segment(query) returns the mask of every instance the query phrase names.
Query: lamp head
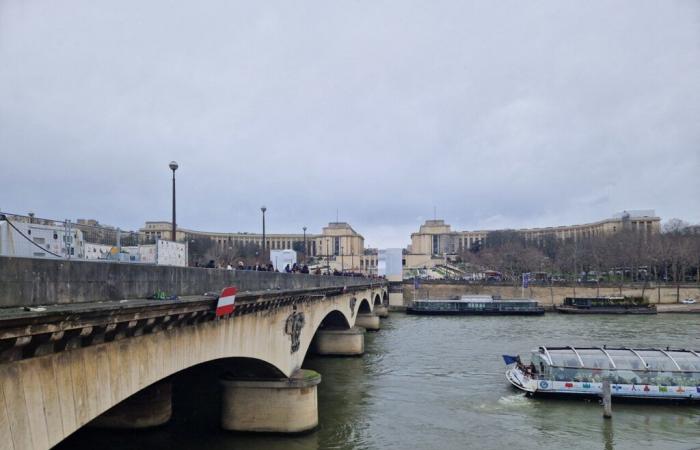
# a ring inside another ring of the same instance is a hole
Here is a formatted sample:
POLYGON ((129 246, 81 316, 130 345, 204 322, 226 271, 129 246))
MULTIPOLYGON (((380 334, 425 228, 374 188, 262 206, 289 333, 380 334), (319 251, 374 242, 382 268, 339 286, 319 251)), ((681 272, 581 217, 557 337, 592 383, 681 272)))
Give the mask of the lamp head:
POLYGON ((178 163, 175 161, 171 161, 169 164, 170 169, 174 172, 174 171, 178 169, 178 163))

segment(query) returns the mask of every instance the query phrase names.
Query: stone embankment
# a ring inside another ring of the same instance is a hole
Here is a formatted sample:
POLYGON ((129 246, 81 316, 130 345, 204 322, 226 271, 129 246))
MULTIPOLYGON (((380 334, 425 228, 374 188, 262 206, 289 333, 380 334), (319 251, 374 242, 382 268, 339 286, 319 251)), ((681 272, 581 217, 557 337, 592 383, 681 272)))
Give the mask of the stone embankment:
MULTIPOLYGON (((657 304, 659 312, 700 312, 700 285, 664 285, 648 286, 642 290, 642 285, 604 286, 574 286, 570 285, 540 286, 535 285, 524 289, 524 296, 539 301, 544 307, 562 304, 565 297, 574 297, 619 296, 619 295, 636 296, 644 295, 650 303, 657 304), (699 302, 694 305, 684 305, 679 302, 687 298, 692 298, 699 302)), ((504 298, 522 298, 521 286, 482 285, 459 283, 444 283, 432 282, 423 284, 415 290, 412 282, 404 282, 403 287, 403 294, 404 302, 409 302, 416 298, 446 299, 464 295, 499 295, 504 298)))

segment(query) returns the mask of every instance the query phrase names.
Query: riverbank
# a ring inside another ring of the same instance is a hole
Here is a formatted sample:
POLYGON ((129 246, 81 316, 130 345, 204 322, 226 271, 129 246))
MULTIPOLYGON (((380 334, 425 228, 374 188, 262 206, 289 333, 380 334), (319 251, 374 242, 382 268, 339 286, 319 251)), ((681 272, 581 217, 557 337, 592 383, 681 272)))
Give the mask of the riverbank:
POLYGON ((657 313, 681 313, 700 314, 700 304, 696 304, 691 305, 681 304, 667 304, 657 305, 657 313))
MULTIPOLYGON (((669 304, 663 305, 657 305, 657 313, 668 313, 691 314, 700 314, 700 304, 689 305, 681 304, 669 304)), ((390 306, 389 309, 392 312, 406 312, 406 306, 390 306)), ((544 308, 546 313, 556 313, 555 305, 548 304, 550 305, 542 305, 544 308)))
MULTIPOLYGON (((687 298, 695 298, 700 304, 700 286, 696 285, 643 287, 638 285, 608 286, 582 286, 578 285, 554 286, 546 286, 534 285, 527 288, 523 291, 520 286, 486 285, 445 282, 441 283, 433 281, 415 289, 412 282, 403 282, 403 302, 407 303, 415 299, 446 299, 464 295, 499 295, 504 298, 520 298, 524 296, 538 301, 541 306, 562 304, 565 297, 632 296, 645 296, 650 303, 658 305, 691 306, 698 305, 681 305, 680 301, 687 298)), ((682 313, 686 311, 681 308, 682 313)))

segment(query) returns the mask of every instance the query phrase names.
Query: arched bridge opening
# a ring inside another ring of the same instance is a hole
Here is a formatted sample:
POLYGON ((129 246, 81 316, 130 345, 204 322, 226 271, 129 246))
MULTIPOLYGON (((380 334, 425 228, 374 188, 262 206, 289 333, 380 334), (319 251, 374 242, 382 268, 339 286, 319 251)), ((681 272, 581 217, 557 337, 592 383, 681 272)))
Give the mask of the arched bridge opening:
POLYGON ((319 330, 342 330, 350 328, 350 324, 344 314, 338 310, 334 310, 327 314, 325 318, 321 322, 316 332, 319 330))
POLYGON ((369 299, 363 298, 360 302, 358 309, 358 313, 361 314, 370 314, 372 311, 370 304, 368 300, 369 299))

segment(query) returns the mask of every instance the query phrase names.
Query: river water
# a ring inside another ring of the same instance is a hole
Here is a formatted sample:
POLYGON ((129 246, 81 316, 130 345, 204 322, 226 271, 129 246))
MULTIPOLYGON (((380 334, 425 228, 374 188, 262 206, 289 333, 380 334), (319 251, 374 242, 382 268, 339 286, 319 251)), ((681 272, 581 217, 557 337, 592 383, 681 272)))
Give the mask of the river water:
POLYGON ((181 406, 170 424, 154 430, 128 433, 83 429, 64 442, 61 448, 120 449, 134 448, 165 449, 205 448, 209 450, 240 449, 348 449, 538 449, 683 449, 700 448, 700 407, 629 404, 613 403, 613 420, 602 419, 602 407, 595 402, 579 400, 542 400, 528 398, 510 388, 504 377, 504 365, 500 354, 521 354, 525 360, 530 350, 540 345, 677 347, 700 349, 700 316, 661 314, 654 316, 577 316, 549 314, 544 317, 455 317, 409 316, 393 312, 390 318, 382 321, 382 331, 366 335, 366 355, 354 358, 308 358, 304 366, 322 373, 323 379, 318 391, 320 425, 315 431, 301 436, 287 436, 236 434, 219 430, 218 422, 216 382, 194 374, 187 400, 176 400, 177 405, 188 404, 184 414, 181 406))

